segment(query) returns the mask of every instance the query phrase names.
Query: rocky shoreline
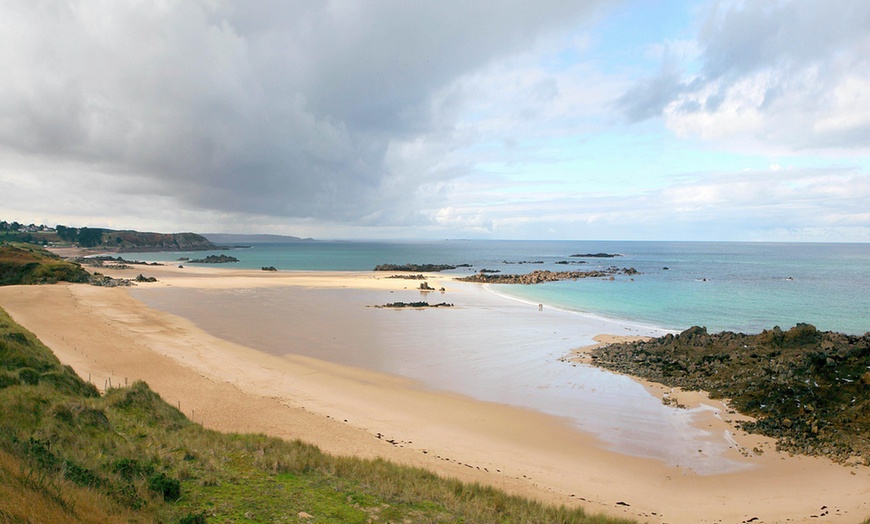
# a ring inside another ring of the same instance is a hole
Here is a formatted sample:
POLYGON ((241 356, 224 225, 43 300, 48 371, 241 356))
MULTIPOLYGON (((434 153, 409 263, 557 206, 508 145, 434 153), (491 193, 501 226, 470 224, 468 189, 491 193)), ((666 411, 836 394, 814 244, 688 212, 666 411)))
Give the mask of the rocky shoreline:
POLYGON ((603 270, 583 271, 560 271, 538 270, 525 274, 497 274, 481 272, 471 276, 459 278, 456 280, 467 282, 501 284, 516 284, 531 285, 540 283, 589 278, 612 278, 617 274, 632 275, 640 274, 633 268, 621 268, 611 267, 603 270))
POLYGON ((378 265, 374 269, 374 271, 401 271, 418 273, 419 272, 439 272, 464 267, 471 267, 470 264, 461 264, 457 265, 443 264, 432 264, 428 263, 424 264, 415 264, 411 263, 403 264, 392 264, 387 263, 378 265))
POLYGON ((369 306, 371 307, 378 308, 399 309, 406 308, 419 309, 428 308, 451 307, 455 306, 451 303, 441 302, 442 303, 431 304, 425 301, 418 301, 416 302, 397 302, 381 305, 369 306))
POLYGON ((201 259, 197 259, 189 260, 188 263, 206 264, 210 264, 231 263, 239 262, 239 259, 235 257, 222 254, 220 255, 210 255, 206 257, 201 259))
POLYGON ((608 345, 591 350, 591 362, 600 367, 636 376, 672 387, 709 392, 711 398, 726 399, 732 408, 757 420, 740 424, 741 429, 775 438, 779 450, 798 454, 826 456, 837 461, 870 465, 870 332, 860 337, 831 332, 820 332, 810 324, 799 324, 785 332, 776 327, 756 335, 727 332, 709 335, 704 327, 693 327, 681 333, 644 341, 608 345))
POLYGON ((98 255, 100 256, 80 257, 73 258, 73 262, 93 267, 107 267, 117 269, 129 269, 131 265, 160 266, 164 264, 156 262, 148 262, 136 260, 128 260, 121 257, 114 257, 107 255, 98 255))

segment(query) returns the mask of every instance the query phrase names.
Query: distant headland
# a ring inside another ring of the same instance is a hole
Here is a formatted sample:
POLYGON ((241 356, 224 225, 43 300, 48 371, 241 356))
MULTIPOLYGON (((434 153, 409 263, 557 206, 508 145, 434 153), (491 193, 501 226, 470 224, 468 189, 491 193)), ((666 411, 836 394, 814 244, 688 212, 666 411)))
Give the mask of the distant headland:
POLYGON ((115 252, 197 251, 215 250, 228 245, 258 243, 276 243, 309 242, 314 239, 282 235, 257 235, 212 233, 200 234, 190 232, 172 233, 141 232, 133 230, 116 230, 104 228, 72 227, 62 225, 52 226, 31 224, 27 225, 16 221, 8 222, 3 219, 0 223, 0 241, 18 242, 41 245, 48 247, 75 247, 115 252))

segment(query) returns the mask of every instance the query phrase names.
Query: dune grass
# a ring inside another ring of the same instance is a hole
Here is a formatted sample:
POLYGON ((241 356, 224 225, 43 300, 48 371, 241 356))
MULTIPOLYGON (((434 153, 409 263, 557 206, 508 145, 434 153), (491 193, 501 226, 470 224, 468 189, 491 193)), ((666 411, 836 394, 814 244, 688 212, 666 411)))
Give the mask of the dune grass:
POLYGON ((582 509, 549 506, 483 486, 441 478, 430 472, 383 461, 331 456, 311 445, 252 434, 222 434, 196 425, 139 381, 129 387, 112 389, 103 395, 62 364, 34 336, 16 324, 0 308, 0 522, 174 522, 191 524, 209 522, 311 522, 315 523, 428 522, 618 523, 626 520, 587 515, 582 509))

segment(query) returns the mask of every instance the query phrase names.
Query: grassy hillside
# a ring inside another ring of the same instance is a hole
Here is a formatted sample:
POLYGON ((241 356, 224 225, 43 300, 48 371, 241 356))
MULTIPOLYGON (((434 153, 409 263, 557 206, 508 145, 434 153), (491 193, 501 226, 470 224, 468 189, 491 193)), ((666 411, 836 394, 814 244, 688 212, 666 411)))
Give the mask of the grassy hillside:
POLYGON ((35 245, 19 243, 5 243, 0 245, 0 285, 55 283, 59 281, 88 282, 88 274, 80 265, 62 260, 61 258, 35 245))
POLYGON ((611 523, 623 520, 587 515, 581 510, 550 507, 505 494, 494 489, 442 479, 423 470, 397 466, 388 462, 332 457, 303 442, 288 442, 260 435, 220 434, 193 423, 140 382, 101 395, 93 386, 82 381, 69 367, 62 366, 48 349, 0 310, 0 522, 310 522, 314 523, 435 522, 611 523))

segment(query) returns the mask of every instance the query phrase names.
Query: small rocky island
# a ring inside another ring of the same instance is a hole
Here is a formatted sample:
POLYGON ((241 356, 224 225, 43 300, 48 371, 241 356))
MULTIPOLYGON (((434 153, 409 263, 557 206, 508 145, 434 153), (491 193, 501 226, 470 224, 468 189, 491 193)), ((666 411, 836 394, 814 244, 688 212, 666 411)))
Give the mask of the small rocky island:
POLYGON ((377 265, 374 269, 374 271, 394 271, 413 272, 417 273, 422 272, 438 272, 456 269, 460 267, 472 267, 468 264, 451 265, 447 264, 419 264, 407 263, 405 264, 383 264, 377 265))
POLYGON ((622 268, 611 267, 603 270, 585 271, 559 271, 537 270, 527 274, 496 274, 480 272, 474 275, 456 279, 460 281, 480 283, 505 284, 521 284, 528 285, 567 280, 575 280, 587 278, 611 278, 618 274, 635 275, 639 272, 633 268, 622 268))
POLYGON ((130 266, 134 265, 159 266, 164 264, 157 262, 148 262, 136 260, 128 260, 121 257, 114 257, 107 255, 99 255, 101 256, 81 257, 77 257, 73 259, 74 262, 93 267, 109 267, 117 269, 129 269, 130 266))
POLYGON ((427 301, 418 301, 416 302, 397 302, 373 306, 375 308, 388 308, 393 309, 410 308, 417 309, 447 307, 453 307, 453 304, 444 302, 430 305, 427 301))
POLYGON ((569 256, 572 258, 613 258, 623 256, 620 254, 613 254, 600 252, 601 253, 573 254, 569 256))
POLYGON ((222 254, 220 255, 210 255, 206 257, 201 259, 197 259, 189 260, 189 263, 208 264, 234 263, 240 261, 235 257, 222 254))
POLYGON ((741 423, 742 429, 776 438, 778 449, 793 453, 825 456, 839 461, 860 462, 870 466, 870 333, 859 336, 819 331, 811 324, 799 324, 785 332, 778 327, 755 335, 727 332, 709 335, 704 327, 693 327, 681 333, 645 341, 608 345, 591 351, 592 364, 673 387, 707 391, 712 398, 728 399, 729 405, 741 413, 754 417, 757 421, 741 423))

